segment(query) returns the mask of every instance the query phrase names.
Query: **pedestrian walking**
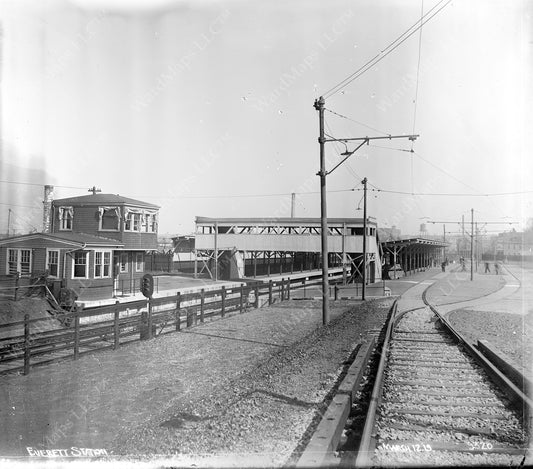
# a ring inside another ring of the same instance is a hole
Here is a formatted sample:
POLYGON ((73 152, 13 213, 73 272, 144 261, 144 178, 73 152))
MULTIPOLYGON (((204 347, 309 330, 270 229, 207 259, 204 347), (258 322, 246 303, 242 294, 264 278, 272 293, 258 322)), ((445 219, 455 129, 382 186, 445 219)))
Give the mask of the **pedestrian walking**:
POLYGON ((485 262, 485 273, 490 273, 490 266, 489 262, 485 262))
POLYGON ((494 265, 495 269, 495 273, 497 276, 500 272, 500 267, 499 263, 495 263, 494 265))
POLYGON ((442 272, 445 272, 446 270, 446 262, 442 262, 441 265, 442 272))

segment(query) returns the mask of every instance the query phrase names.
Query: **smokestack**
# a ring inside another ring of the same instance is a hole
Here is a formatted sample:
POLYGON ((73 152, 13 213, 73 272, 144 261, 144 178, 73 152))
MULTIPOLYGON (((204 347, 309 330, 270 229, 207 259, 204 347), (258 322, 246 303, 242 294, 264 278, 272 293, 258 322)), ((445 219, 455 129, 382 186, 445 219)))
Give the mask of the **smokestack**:
POLYGON ((51 224, 53 193, 54 187, 51 185, 45 185, 44 188, 43 213, 43 233, 51 233, 51 224))

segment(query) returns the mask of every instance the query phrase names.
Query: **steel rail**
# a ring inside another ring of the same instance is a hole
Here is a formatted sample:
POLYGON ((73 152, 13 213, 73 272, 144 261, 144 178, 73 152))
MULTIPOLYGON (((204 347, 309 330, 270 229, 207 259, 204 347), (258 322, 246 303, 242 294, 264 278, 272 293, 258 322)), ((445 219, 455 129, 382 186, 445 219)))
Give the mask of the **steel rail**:
MULTIPOLYGON (((461 335, 437 309, 434 305, 430 304, 426 297, 427 291, 433 286, 433 282, 422 293, 422 300, 436 316, 447 332, 459 343, 464 347, 466 351, 485 371, 499 389, 505 393, 515 407, 521 409, 524 414, 528 430, 533 428, 532 412, 533 406, 533 401, 525 394, 487 358, 461 335)), ((388 360, 387 354, 391 341, 393 328, 406 313, 421 309, 417 307, 391 315, 381 352, 381 356, 374 385, 357 456, 355 462, 355 467, 372 467, 372 456, 375 451, 375 427, 378 407, 382 397, 384 374, 388 360)))

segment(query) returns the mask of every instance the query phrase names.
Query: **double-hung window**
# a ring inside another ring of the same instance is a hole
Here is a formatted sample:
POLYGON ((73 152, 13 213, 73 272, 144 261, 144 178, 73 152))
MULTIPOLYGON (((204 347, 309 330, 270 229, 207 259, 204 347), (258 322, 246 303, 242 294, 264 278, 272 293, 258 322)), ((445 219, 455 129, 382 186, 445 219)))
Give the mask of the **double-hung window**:
POLYGON ((21 275, 27 275, 31 273, 31 269, 32 253, 30 249, 8 249, 7 274, 15 275, 18 271, 21 275))
POLYGON ((126 231, 134 231, 139 232, 141 228, 141 218, 142 214, 141 213, 129 212, 126 217, 125 228, 126 231))
POLYGON ((124 273, 128 272, 128 253, 121 253, 119 259, 119 267, 120 273, 124 273))
POLYGON ((144 256, 142 252, 138 252, 137 251, 135 260, 136 272, 142 272, 144 269, 144 256))
POLYGON ((94 276, 96 278, 109 278, 111 275, 111 251, 95 251, 95 255, 94 276))
POLYGON ((77 251, 73 253, 73 278, 88 278, 88 251, 77 251))
POLYGON ((47 250, 47 261, 46 263, 49 276, 54 277, 58 277, 59 271, 59 251, 57 250, 47 250))
POLYGON ((71 231, 73 222, 73 207, 59 207, 59 229, 63 231, 71 231))
POLYGON ((147 231, 153 233, 157 232, 157 213, 147 214, 147 231))

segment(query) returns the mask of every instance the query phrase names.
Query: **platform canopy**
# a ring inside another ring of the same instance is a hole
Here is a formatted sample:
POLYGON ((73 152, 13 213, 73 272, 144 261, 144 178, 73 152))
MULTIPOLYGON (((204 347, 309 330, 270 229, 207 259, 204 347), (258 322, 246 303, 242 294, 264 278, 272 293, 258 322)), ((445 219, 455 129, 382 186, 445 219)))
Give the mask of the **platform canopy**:
POLYGON ((409 239, 392 240, 380 242, 383 248, 406 247, 415 247, 430 246, 434 247, 443 248, 449 246, 449 244, 444 242, 430 239, 422 238, 407 238, 409 239))
POLYGON ((416 271, 430 266, 434 266, 439 263, 445 260, 445 249, 448 245, 446 242, 418 237, 397 240, 393 240, 381 242, 382 249, 388 264, 395 265, 400 264, 403 270, 406 272, 416 271))

